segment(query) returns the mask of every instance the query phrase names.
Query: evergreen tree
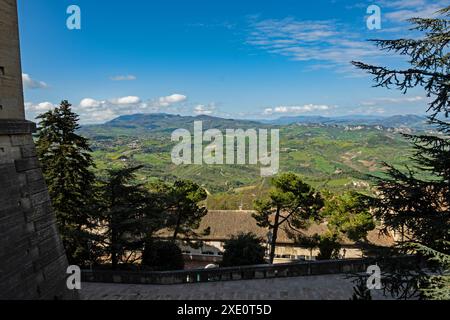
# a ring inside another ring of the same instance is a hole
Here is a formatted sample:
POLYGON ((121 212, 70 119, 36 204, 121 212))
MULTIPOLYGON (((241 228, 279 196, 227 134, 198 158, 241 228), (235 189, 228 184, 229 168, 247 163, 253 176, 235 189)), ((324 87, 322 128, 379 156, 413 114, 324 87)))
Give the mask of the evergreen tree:
POLYGON ((127 168, 108 170, 108 176, 99 188, 100 202, 97 209, 102 218, 103 239, 103 243, 106 253, 110 255, 111 259, 112 268, 116 269, 126 253, 130 253, 143 248, 143 243, 147 239, 154 229, 154 225, 149 224, 153 212, 149 194, 147 190, 141 185, 135 183, 135 172, 142 167, 127 168))
MULTIPOLYGON (((155 191, 160 194, 160 198, 161 210, 164 214, 165 222, 166 227, 173 232, 172 240, 174 241, 182 235, 184 239, 189 240, 198 236, 196 232, 200 227, 200 224, 203 218, 207 213, 207 208, 199 204, 207 198, 206 191, 194 182, 187 180, 179 180, 171 185, 165 184, 160 184, 155 191)), ((201 234, 208 235, 210 231, 207 227, 201 234)))
POLYGON ((446 254, 422 245, 414 243, 412 246, 413 248, 427 257, 433 262, 437 263, 439 267, 435 275, 427 278, 420 286, 420 290, 422 295, 425 299, 437 300, 450 300, 450 255, 446 254))
MULTIPOLYGON (((450 76, 450 55, 449 51, 450 35, 449 25, 450 6, 438 12, 434 18, 414 18, 409 20, 413 26, 412 30, 422 33, 422 37, 411 39, 383 40, 373 40, 381 50, 392 51, 409 58, 410 69, 399 70, 370 65, 360 62, 352 62, 355 66, 374 75, 377 87, 396 88, 405 93, 416 87, 422 87, 431 101, 428 107, 430 124, 436 127, 438 134, 430 135, 405 135, 413 144, 415 151, 412 157, 414 167, 401 170, 387 164, 387 177, 377 178, 379 195, 373 201, 377 217, 383 221, 387 230, 392 229, 402 234, 402 242, 414 241, 443 257, 450 252, 449 240, 450 218, 450 144, 449 140, 450 124, 441 118, 448 118, 450 110, 449 90, 450 76)), ((412 281, 418 283, 413 276, 406 286, 409 291, 418 285, 411 285, 412 281)), ((405 282, 405 276, 400 280, 405 282)))
POLYGON ((75 132, 79 127, 78 122, 79 118, 71 109, 71 105, 66 101, 62 101, 60 106, 39 116, 39 127, 37 137, 37 152, 46 181, 61 235, 70 264, 85 265, 90 260, 89 243, 91 235, 88 231, 91 227, 91 212, 90 208, 93 191, 94 176, 90 169, 94 166, 92 158, 90 154, 91 150, 87 140, 75 132))
POLYGON ((175 242, 171 241, 166 241, 150 239, 150 240, 146 242, 144 252, 142 256, 142 266, 149 269, 153 271, 167 271, 184 270, 184 260, 182 252, 175 242))
POLYGON ((245 234, 243 233, 233 237, 225 242, 223 259, 221 265, 223 267, 228 267, 250 265, 256 265, 265 263, 264 256, 265 258, 265 248, 261 245, 262 239, 258 238, 255 234, 249 233, 245 234))
POLYGON ((450 130, 450 124, 444 121, 438 120, 437 116, 442 114, 447 118, 450 108, 449 87, 450 75, 450 56, 448 52, 450 39, 449 30, 449 8, 440 11, 444 18, 415 18, 410 20, 413 25, 413 30, 423 31, 424 37, 417 39, 373 40, 382 50, 393 51, 409 57, 410 68, 406 70, 397 70, 368 65, 360 62, 354 62, 354 65, 375 75, 376 86, 389 88, 392 86, 406 93, 410 89, 416 87, 423 87, 431 101, 428 110, 431 114, 429 123, 436 126, 439 135, 403 135, 408 139, 412 141, 415 151, 412 157, 415 166, 402 171, 388 164, 387 177, 378 178, 378 190, 380 194, 374 201, 377 217, 385 223, 386 227, 401 233, 404 241, 413 240, 434 248, 448 253, 449 247, 438 240, 449 240, 447 231, 450 227, 450 141, 448 137, 450 130))
POLYGON ((269 228, 271 233, 270 263, 273 263, 278 235, 279 228, 283 225, 287 225, 290 229, 295 230, 301 229, 306 227, 309 220, 319 217, 319 211, 323 206, 323 200, 320 194, 315 192, 309 185, 301 181, 298 175, 291 173, 285 173, 271 180, 273 187, 267 199, 255 201, 255 209, 257 213, 253 215, 259 227, 269 228))
POLYGON ((297 245, 308 248, 312 257, 312 249, 319 248, 318 260, 323 260, 336 259, 340 258, 341 243, 345 237, 355 242, 367 241, 367 233, 375 228, 375 223, 372 216, 369 211, 368 203, 362 196, 354 192, 349 192, 338 195, 334 195, 328 192, 324 192, 325 203, 324 207, 316 221, 321 221, 325 220, 327 223, 328 231, 322 235, 316 234, 308 236, 298 232, 288 232, 288 236, 293 239, 297 245))
POLYGON ((326 199, 324 208, 322 212, 322 216, 328 223, 328 227, 332 233, 336 234, 339 237, 345 236, 349 239, 355 242, 362 241, 366 241, 368 232, 374 230, 376 226, 372 215, 369 211, 369 207, 367 202, 364 197, 354 192, 348 192, 340 195, 329 195, 326 199))

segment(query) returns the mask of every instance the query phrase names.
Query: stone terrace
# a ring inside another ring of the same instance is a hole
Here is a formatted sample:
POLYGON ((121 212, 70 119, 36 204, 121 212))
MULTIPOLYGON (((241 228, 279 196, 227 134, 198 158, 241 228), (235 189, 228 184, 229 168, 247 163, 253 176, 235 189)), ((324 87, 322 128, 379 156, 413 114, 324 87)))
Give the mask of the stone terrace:
MULTIPOLYGON (((282 278, 203 283, 179 285, 147 285, 125 284, 91 283, 82 283, 81 299, 88 300, 281 300, 349 300, 353 292, 353 283, 344 277, 346 275, 322 275, 291 278, 282 278)), ((383 296, 381 291, 372 291, 372 299, 388 299, 383 296)))

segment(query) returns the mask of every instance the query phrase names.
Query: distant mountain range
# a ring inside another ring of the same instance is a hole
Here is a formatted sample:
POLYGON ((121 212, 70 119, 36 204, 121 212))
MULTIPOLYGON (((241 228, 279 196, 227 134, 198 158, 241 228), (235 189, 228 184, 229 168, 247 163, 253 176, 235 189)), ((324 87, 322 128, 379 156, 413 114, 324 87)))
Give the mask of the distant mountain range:
POLYGON ((192 129, 193 121, 202 121, 204 131, 211 128, 224 129, 241 128, 243 129, 259 127, 286 126, 296 124, 313 124, 339 126, 356 126, 360 125, 375 126, 381 126, 387 128, 409 128, 417 130, 422 130, 428 128, 426 116, 410 115, 400 115, 385 117, 368 116, 360 115, 334 117, 312 116, 303 116, 283 117, 273 120, 253 120, 227 119, 205 115, 193 116, 185 116, 161 113, 155 114, 143 114, 125 115, 100 125, 95 125, 85 126, 82 130, 90 131, 90 129, 99 128, 135 129, 155 132, 170 131, 180 128, 192 129))
POLYGON ((104 126, 114 127, 139 128, 145 128, 153 131, 168 130, 191 127, 194 121, 202 121, 203 125, 203 129, 218 128, 218 129, 235 128, 249 128, 254 127, 260 124, 260 122, 248 120, 239 120, 227 119, 205 115, 193 116, 183 116, 171 114, 157 113, 159 114, 138 114, 121 116, 104 124, 104 126))
POLYGON ((364 125, 381 126, 389 128, 407 127, 413 129, 423 129, 427 127, 427 119, 425 116, 411 115, 398 115, 386 117, 382 117, 358 115, 352 116, 331 117, 315 116, 305 116, 283 117, 273 120, 266 120, 261 122, 268 124, 277 125, 304 124, 312 124, 335 125, 364 125))

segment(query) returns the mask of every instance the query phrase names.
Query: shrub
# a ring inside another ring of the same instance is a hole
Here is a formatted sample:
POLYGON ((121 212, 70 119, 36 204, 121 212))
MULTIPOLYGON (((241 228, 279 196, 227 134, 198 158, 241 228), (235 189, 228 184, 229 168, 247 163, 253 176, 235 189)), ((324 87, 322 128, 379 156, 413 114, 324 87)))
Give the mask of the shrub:
POLYGON ((153 270, 158 271, 165 271, 184 270, 184 262, 182 252, 175 242, 171 241, 151 241, 146 244, 145 247, 142 259, 142 263, 143 267, 153 270))
POLYGON ((336 234, 328 233, 321 236, 318 245, 319 251, 320 251, 317 257, 318 260, 323 260, 338 259, 341 246, 339 242, 339 238, 336 234))
POLYGON ((262 240, 255 235, 251 233, 245 234, 239 234, 238 236, 234 236, 230 239, 225 242, 224 249, 225 249, 221 266, 226 267, 252 265, 262 264, 265 263, 264 257, 265 255, 265 248, 261 244, 262 240))

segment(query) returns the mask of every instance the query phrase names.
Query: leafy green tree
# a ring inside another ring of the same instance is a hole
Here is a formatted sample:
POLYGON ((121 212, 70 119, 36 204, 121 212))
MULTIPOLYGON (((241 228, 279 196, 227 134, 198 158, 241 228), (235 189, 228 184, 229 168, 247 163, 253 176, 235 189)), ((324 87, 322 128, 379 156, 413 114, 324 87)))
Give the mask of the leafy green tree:
POLYGON ((255 209, 257 213, 253 215, 259 227, 269 228, 271 235, 270 244, 271 242, 270 255, 270 264, 274 261, 277 238, 280 226, 286 225, 293 230, 297 230, 305 227, 311 219, 319 218, 319 211, 323 206, 323 200, 320 194, 315 192, 309 185, 301 181, 298 175, 291 173, 285 173, 271 180, 273 187, 267 199, 255 201, 255 209))
POLYGON ((321 215, 327 220, 329 229, 339 236, 345 236, 351 240, 357 242, 361 240, 366 241, 368 232, 374 230, 376 226, 372 215, 369 210, 369 206, 367 200, 359 194, 355 192, 349 192, 339 195, 329 195, 326 200, 324 208, 321 215))
POLYGON ((165 271, 184 270, 184 261, 181 249, 177 245, 174 241, 149 240, 151 241, 146 242, 144 251, 142 259, 142 264, 145 268, 149 268, 156 271, 165 271))
POLYGON ((334 195, 328 192, 324 192, 325 204, 323 208, 320 212, 320 217, 315 220, 320 221, 327 220, 328 231, 322 235, 316 234, 308 237, 300 232, 288 232, 288 236, 293 239, 296 244, 309 249, 312 257, 312 250, 317 248, 319 251, 318 259, 325 260, 339 258, 341 243, 344 237, 356 242, 361 241, 366 241, 368 232, 375 228, 375 223, 373 218, 369 211, 369 207, 367 199, 363 196, 354 192, 349 192, 338 195, 334 195))
MULTIPOLYGON (((195 231, 199 229, 202 219, 207 213, 207 208, 199 204, 207 198, 206 191, 194 182, 187 180, 177 180, 173 185, 165 184, 161 184, 157 186, 155 191, 160 194, 161 209, 165 215, 165 224, 167 228, 173 232, 173 240, 177 240, 181 234, 187 240, 198 237, 195 231)), ((208 235, 210 231, 209 228, 202 231, 202 235, 208 235)))
POLYGON ((225 242, 224 247, 224 253, 222 262, 220 266, 227 267, 264 264, 265 250, 264 246, 262 244, 262 239, 258 238, 255 234, 249 233, 246 234, 242 233, 236 236, 234 236, 225 242))
POLYGON ((110 255, 113 270, 117 268, 119 263, 127 252, 131 252, 139 250, 143 247, 143 241, 148 238, 148 233, 152 233, 153 224, 149 229, 149 220, 152 220, 149 214, 153 213, 149 193, 142 185, 135 182, 135 173, 142 167, 133 167, 128 168, 108 170, 108 175, 105 181, 102 182, 99 188, 99 203, 97 209, 102 218, 103 240, 103 245, 106 249, 106 253, 110 255))
POLYGON ((91 170, 94 165, 88 140, 77 134, 79 117, 72 110, 68 101, 62 101, 60 106, 37 117, 39 121, 39 127, 37 137, 37 152, 48 188, 55 214, 68 259, 71 264, 84 265, 88 264, 92 257, 89 251, 89 244, 92 237, 88 230, 92 227, 91 207, 92 203, 93 187, 95 177, 91 170))

